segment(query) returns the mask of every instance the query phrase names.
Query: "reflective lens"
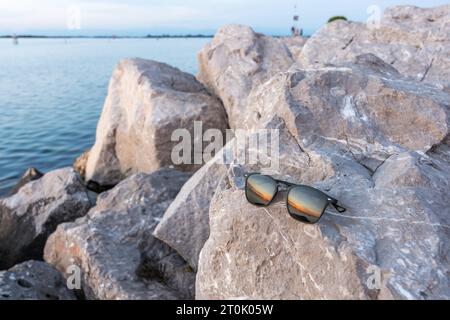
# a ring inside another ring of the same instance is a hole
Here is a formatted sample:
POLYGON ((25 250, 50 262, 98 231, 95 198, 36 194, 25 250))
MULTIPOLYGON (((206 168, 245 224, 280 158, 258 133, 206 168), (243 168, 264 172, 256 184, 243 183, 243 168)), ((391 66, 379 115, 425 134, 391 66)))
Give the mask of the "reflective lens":
POLYGON ((302 221, 310 223, 314 223, 318 221, 325 210, 329 202, 328 200, 328 196, 320 191, 311 187, 305 186, 296 186, 289 191, 287 198, 287 202, 288 212, 295 218, 302 221))
POLYGON ((260 205, 268 205, 273 199, 277 192, 277 183, 271 177, 258 174, 252 174, 247 178, 246 183, 246 194, 247 200, 253 204, 260 205))

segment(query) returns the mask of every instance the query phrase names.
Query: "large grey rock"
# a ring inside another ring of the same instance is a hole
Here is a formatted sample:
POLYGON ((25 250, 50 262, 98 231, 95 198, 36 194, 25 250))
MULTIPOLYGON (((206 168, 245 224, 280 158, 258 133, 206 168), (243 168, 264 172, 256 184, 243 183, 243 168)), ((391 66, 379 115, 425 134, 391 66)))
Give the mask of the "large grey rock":
POLYGON ((291 53, 282 40, 256 33, 249 27, 241 25, 228 25, 219 29, 212 41, 206 45, 198 55, 199 65, 199 73, 197 78, 222 100, 228 115, 229 123, 231 128, 241 128, 241 117, 247 107, 246 100, 251 90, 267 80, 276 73, 286 71, 294 61, 291 53))
POLYGON ((301 53, 300 60, 305 67, 311 67, 318 63, 322 64, 326 63, 339 64, 349 61, 358 55, 365 53, 373 53, 397 69, 402 73, 420 81, 433 83, 446 90, 450 90, 450 30, 450 4, 438 7, 432 8, 420 8, 412 6, 401 6, 388 8, 380 21, 379 28, 375 28, 370 25, 339 20, 326 25, 313 35, 306 43, 301 53))
POLYGON ((299 36, 295 36, 291 37, 284 37, 280 38, 282 42, 286 45, 290 52, 294 61, 300 59, 301 54, 303 47, 306 43, 308 39, 307 37, 299 36))
POLYGON ((154 232, 154 236, 168 244, 172 248, 174 249, 197 271, 198 258, 201 250, 209 235, 209 207, 211 199, 219 183, 225 175, 228 166, 218 163, 217 159, 213 159, 196 172, 188 182, 184 185, 175 199, 170 205, 154 232))
MULTIPOLYGON (((92 180, 102 185, 114 185, 125 177, 137 172, 150 173, 162 167, 173 165, 171 154, 173 147, 179 142, 171 142, 172 132, 177 129, 187 129, 193 137, 194 121, 202 121, 203 131, 212 128, 224 131, 227 126, 226 115, 222 105, 219 100, 208 93, 203 86, 193 76, 165 64, 149 60, 135 59, 128 59, 120 62, 114 72, 110 82, 109 91, 97 129, 97 135, 95 144, 90 152, 86 168, 86 180, 92 180)), ((201 164, 180 164, 174 166, 184 171, 195 171, 201 164)))
POLYGON ((60 225, 48 240, 45 249, 45 260, 65 274, 72 264, 80 268, 84 294, 89 299, 191 299, 194 295, 195 274, 186 262, 173 250, 165 244, 152 236, 152 232, 162 215, 190 175, 173 169, 161 169, 149 175, 141 173, 133 175, 121 182, 113 189, 99 195, 96 206, 84 217, 74 222, 60 225))
POLYGON ((7 271, 0 271, 0 300, 76 300, 75 294, 67 288, 66 281, 59 272, 47 263, 38 261, 28 261, 17 265, 7 271))
POLYGON ((14 195, 0 200, 0 269, 6 269, 20 262, 31 259, 41 259, 46 239, 56 228, 60 223, 71 221, 86 214, 91 206, 88 196, 79 176, 72 168, 64 168, 47 173, 39 179, 26 184, 14 195))
POLYGON ((261 165, 232 164, 217 188, 210 205, 210 235, 200 254, 196 283, 196 299, 393 299, 449 299, 450 291, 448 256, 450 252, 450 155, 449 114, 450 96, 435 87, 403 78, 397 71, 373 55, 363 55, 355 58, 355 63, 340 67, 322 67, 315 69, 292 68, 289 72, 277 75, 252 93, 248 100, 248 118, 242 121, 249 129, 276 128, 280 129, 280 166, 263 172, 284 180, 313 186, 338 199, 349 210, 342 214, 329 210, 317 225, 306 225, 292 219, 287 213, 283 190, 271 206, 263 208, 250 205, 245 198, 243 173, 258 171, 261 165), (251 112, 257 112, 260 116, 251 118, 251 112))
POLYGON ((230 171, 229 176, 219 186, 211 203, 210 212, 210 236, 200 254, 196 285, 196 299, 432 299, 449 299, 450 291, 448 255, 450 251, 450 210, 450 171, 448 146, 443 159, 432 152, 425 154, 410 152, 394 155, 384 162, 374 175, 347 155, 338 152, 332 153, 323 147, 308 151, 311 158, 303 163, 303 168, 286 173, 283 169, 272 173, 275 177, 290 181, 314 186, 339 199, 348 210, 343 215, 329 210, 318 225, 306 225, 292 219, 287 213, 284 198, 286 192, 281 192, 274 204, 266 208, 252 206, 245 199, 242 172, 254 170, 246 167, 230 171), (380 282, 371 282, 379 276, 380 282))
POLYGON ((289 130, 303 149, 308 149, 312 145, 325 139, 336 144, 348 152, 359 162, 373 170, 392 154, 408 151, 416 151, 425 152, 443 141, 450 132, 450 95, 430 85, 416 82, 403 77, 391 66, 370 53, 355 57, 354 62, 337 67, 331 66, 309 69, 304 69, 294 66, 287 72, 276 76, 253 92, 249 100, 249 104, 244 123, 249 128, 259 128, 276 115, 284 120, 289 130))

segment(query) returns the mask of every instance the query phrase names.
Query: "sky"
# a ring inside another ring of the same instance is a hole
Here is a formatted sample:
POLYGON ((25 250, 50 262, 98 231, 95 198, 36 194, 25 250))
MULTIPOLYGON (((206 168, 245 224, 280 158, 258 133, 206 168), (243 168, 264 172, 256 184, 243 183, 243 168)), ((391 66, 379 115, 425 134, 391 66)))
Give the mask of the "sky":
POLYGON ((297 13, 300 17, 301 25, 306 34, 311 34, 326 22, 330 16, 343 15, 354 21, 366 21, 371 13, 367 11, 374 5, 379 7, 381 11, 390 6, 402 4, 412 4, 422 7, 430 7, 450 3, 450 0, 300 0, 167 0, 163 1, 143 0, 130 0, 124 1, 108 0, 0 0, 0 35, 10 34, 59 35, 133 35, 140 36, 150 34, 182 34, 195 33, 212 34, 223 24, 238 23, 252 26, 256 31, 274 35, 288 34, 292 23, 292 16, 297 13))

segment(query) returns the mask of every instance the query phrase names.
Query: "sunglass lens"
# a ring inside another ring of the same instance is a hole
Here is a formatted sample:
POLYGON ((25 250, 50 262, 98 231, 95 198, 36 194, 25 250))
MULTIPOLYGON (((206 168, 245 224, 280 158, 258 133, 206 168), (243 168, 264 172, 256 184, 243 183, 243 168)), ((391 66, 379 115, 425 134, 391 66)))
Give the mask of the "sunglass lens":
POLYGON ((247 178, 246 183, 246 196, 248 201, 253 204, 258 205, 268 205, 273 199, 277 192, 277 183, 271 177, 258 174, 252 174, 247 178))
POLYGON ((319 220, 328 204, 328 197, 322 192, 318 190, 311 187, 305 186, 298 186, 291 189, 288 194, 287 199, 287 205, 289 214, 295 218, 302 221, 309 223, 315 223, 319 220))

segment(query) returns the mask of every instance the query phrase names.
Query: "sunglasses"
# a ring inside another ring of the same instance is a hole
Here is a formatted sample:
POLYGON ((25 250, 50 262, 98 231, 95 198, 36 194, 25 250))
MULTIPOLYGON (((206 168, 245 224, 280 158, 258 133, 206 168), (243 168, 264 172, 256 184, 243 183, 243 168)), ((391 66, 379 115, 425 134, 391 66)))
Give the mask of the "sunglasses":
POLYGON ((344 207, 338 205, 338 201, 319 190, 309 186, 303 185, 299 185, 275 179, 269 176, 257 173, 245 174, 246 181, 245 186, 245 194, 248 202, 257 206, 269 206, 278 192, 280 184, 288 187, 286 204, 289 215, 299 221, 311 224, 317 223, 320 219, 329 205, 331 205, 340 213, 347 211, 344 207))

